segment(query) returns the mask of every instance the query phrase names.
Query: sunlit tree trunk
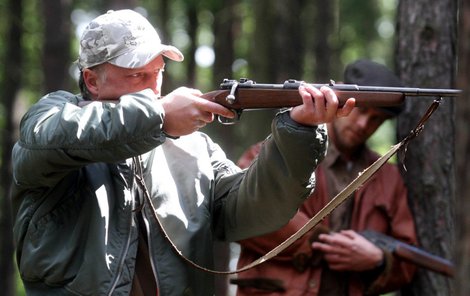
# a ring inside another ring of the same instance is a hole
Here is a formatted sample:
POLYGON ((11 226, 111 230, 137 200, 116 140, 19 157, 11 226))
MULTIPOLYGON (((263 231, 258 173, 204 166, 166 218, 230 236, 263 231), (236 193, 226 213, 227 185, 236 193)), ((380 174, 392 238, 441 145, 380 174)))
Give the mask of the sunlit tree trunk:
MULTIPOLYGON (((409 200, 416 222, 419 244, 425 250, 448 259, 452 259, 455 238, 454 227, 454 201, 455 197, 454 148, 455 133, 454 128, 454 111, 455 99, 445 98, 438 109, 426 125, 424 131, 409 145, 404 163, 407 169, 404 176, 409 192, 409 200)), ((456 48, 457 0, 404 0, 399 2, 398 13, 398 21, 396 63, 400 76, 407 86, 437 88, 450 88, 455 86, 456 64, 456 48)), ((429 271, 419 269, 407 295, 452 295, 452 283, 451 279, 429 271)), ((416 124, 433 99, 411 98, 406 101, 405 109, 398 119, 399 138, 403 138, 416 124)))
POLYGON ((11 152, 13 144, 17 134, 15 127, 17 124, 14 111, 17 95, 21 85, 22 73, 21 74, 23 58, 21 48, 21 42, 23 33, 22 26, 22 12, 23 0, 7 0, 7 15, 8 19, 5 23, 9 26, 8 32, 4 42, 5 52, 2 76, 3 78, 0 90, 0 101, 4 110, 3 127, 0 131, 1 151, 0 192, 0 231, 1 235, 0 244, 0 286, 2 295, 15 295, 15 286, 14 267, 13 260, 14 256, 10 204, 10 196, 9 194, 12 180, 11 175, 11 152))
POLYGON ((469 83, 470 79, 470 0, 462 0, 460 9, 459 42, 459 64, 457 84, 464 92, 462 96, 456 100, 457 109, 456 116, 456 161, 457 183, 456 213, 457 218, 456 229, 456 259, 457 268, 456 281, 456 291, 454 295, 459 296, 467 296, 470 290, 470 283, 469 279, 470 269, 470 204, 469 200, 470 194, 470 163, 468 160, 470 153, 470 135, 469 131, 470 121, 470 87, 469 83))

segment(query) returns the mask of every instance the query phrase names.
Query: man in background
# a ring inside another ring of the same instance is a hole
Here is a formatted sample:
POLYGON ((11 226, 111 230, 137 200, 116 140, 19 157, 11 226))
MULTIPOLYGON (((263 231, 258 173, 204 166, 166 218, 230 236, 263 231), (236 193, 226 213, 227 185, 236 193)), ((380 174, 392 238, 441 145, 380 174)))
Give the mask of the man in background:
MULTIPOLYGON (((367 182, 320 224, 279 255, 265 263, 238 275, 232 282, 238 284, 237 295, 348 295, 376 295, 397 289, 411 281, 415 267, 396 258, 392 254, 376 245, 360 233, 366 230, 373 230, 410 244, 416 244, 415 224, 407 203, 407 192, 398 169, 395 165, 387 163, 367 182)), ((367 147, 366 140, 387 120, 399 114, 400 107, 374 108, 361 107, 353 110, 349 116, 337 119, 328 124, 329 146, 326 158, 320 165, 316 173, 316 189, 303 205, 301 209, 288 224, 278 231, 263 236, 240 241, 241 251, 238 266, 244 266, 270 251, 299 229, 345 187, 362 171, 375 161, 379 156, 367 147)), ((360 85, 402 87, 398 78, 384 66, 368 60, 359 60, 346 67, 344 75, 345 83, 360 85)), ((264 143, 258 143, 248 149, 238 162, 239 166, 247 168, 254 159, 264 143)))

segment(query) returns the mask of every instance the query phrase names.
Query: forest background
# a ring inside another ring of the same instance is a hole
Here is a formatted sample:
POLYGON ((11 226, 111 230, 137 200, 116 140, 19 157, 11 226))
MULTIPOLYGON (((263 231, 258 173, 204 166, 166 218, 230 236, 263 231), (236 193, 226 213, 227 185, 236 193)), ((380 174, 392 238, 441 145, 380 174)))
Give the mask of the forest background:
MULTIPOLYGON (((466 129, 468 125, 468 90, 470 42, 470 1, 444 0, 300 0, 280 1, 260 0, 56 0, 0 0, 0 65, 0 169, 0 289, 4 295, 24 295, 16 270, 11 233, 11 215, 8 196, 11 181, 10 150, 17 137, 18 122, 27 108, 48 92, 60 89, 78 92, 77 81, 78 71, 74 63, 78 54, 77 39, 88 21, 109 9, 132 8, 145 15, 157 27, 163 42, 177 46, 186 55, 183 63, 167 62, 163 94, 179 86, 195 87, 204 92, 216 89, 224 78, 248 78, 260 83, 283 83, 287 78, 319 83, 341 80, 345 65, 359 58, 367 58, 387 65, 401 77, 407 87, 460 88, 465 92, 460 100, 446 99, 423 133, 410 146, 403 163, 407 170, 402 172, 410 189, 410 205, 416 218, 420 243, 423 248, 435 254, 449 259, 458 258, 455 280, 424 270, 419 271, 411 286, 401 291, 402 295, 465 295, 470 283, 464 280, 469 271, 470 241, 469 203, 466 156, 469 145, 466 129)), ((237 124, 227 127, 214 122, 204 129, 226 152, 228 157, 236 161, 244 149, 267 136, 274 110, 245 112, 237 124)), ((377 151, 383 152, 412 129, 429 104, 429 99, 406 101, 405 111, 399 118, 384 125, 370 143, 377 151)))

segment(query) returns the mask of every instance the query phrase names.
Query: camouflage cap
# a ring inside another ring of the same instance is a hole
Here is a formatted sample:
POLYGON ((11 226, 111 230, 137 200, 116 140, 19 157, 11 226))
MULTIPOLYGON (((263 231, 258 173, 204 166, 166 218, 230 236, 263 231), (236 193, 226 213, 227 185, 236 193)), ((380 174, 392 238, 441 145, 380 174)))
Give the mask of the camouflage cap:
POLYGON ((183 55, 176 47, 162 44, 159 36, 155 29, 145 17, 138 13, 132 10, 124 9, 126 10, 109 11, 105 14, 99 16, 90 22, 86 28, 80 40, 80 47, 78 65, 80 69, 87 68, 107 62, 123 68, 137 68, 142 67, 150 62, 156 57, 161 54, 172 60, 181 61, 184 59, 183 55))

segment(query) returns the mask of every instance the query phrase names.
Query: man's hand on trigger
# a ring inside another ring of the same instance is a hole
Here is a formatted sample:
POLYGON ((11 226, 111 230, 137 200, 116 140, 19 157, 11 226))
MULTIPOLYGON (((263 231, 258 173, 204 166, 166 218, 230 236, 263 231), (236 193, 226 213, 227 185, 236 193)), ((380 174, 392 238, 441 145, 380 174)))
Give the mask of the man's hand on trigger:
POLYGON ((189 134, 203 127, 214 120, 214 114, 229 118, 233 118, 234 116, 233 112, 219 104, 207 100, 200 97, 202 93, 201 91, 184 87, 181 87, 172 92, 161 99, 163 107, 165 111, 165 117, 163 127, 164 132, 175 137, 189 134))
POLYGON ((331 122, 337 117, 347 116, 353 109, 356 101, 352 98, 347 100, 343 107, 339 107, 339 102, 337 96, 331 88, 325 86, 319 89, 316 88, 308 84, 304 84, 299 87, 299 93, 302 98, 303 104, 292 108, 290 115, 292 119, 300 124, 311 126, 331 122))

